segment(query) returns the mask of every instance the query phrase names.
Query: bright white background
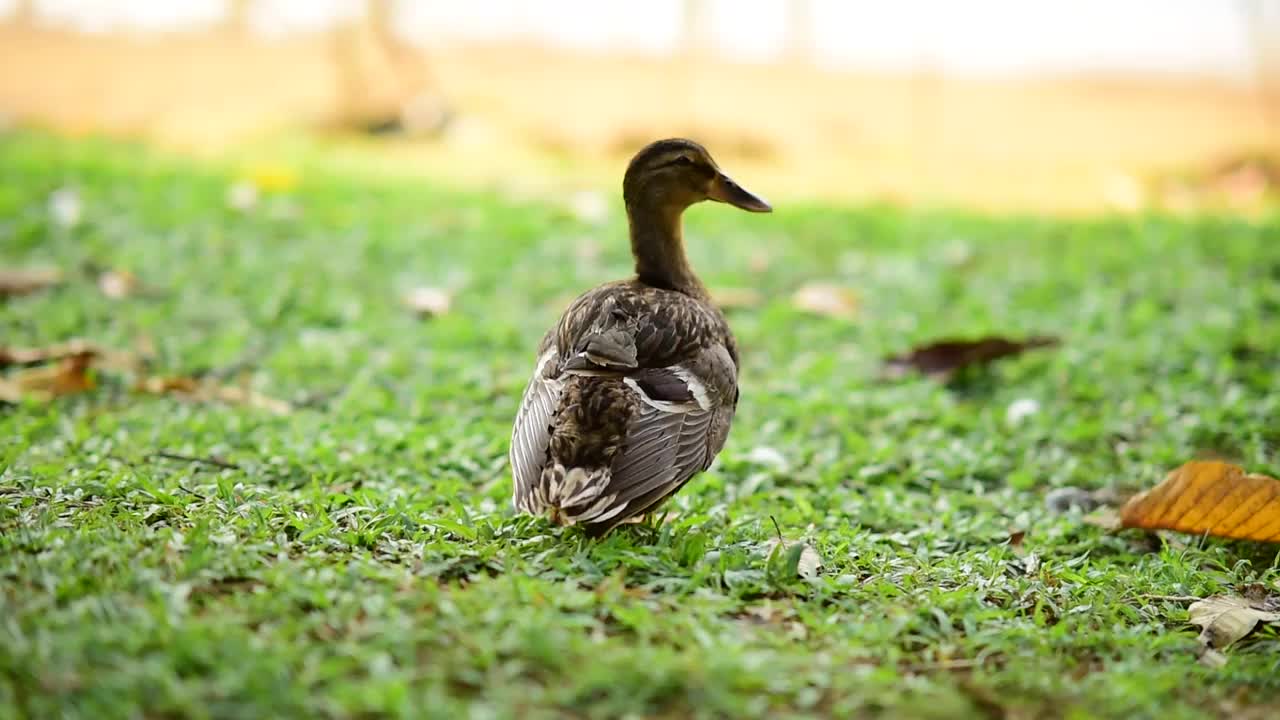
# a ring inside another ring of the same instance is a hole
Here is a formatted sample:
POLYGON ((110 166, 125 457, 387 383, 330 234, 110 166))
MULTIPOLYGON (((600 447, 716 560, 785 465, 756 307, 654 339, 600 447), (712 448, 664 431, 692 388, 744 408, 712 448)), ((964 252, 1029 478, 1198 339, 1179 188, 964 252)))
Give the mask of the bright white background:
MULTIPOLYGON (((1008 74, 1097 70, 1209 74, 1245 78, 1253 72, 1250 29, 1243 11, 1246 0, 820 0, 808 0, 810 58, 823 65, 872 69, 910 69, 926 65, 941 72, 969 74, 1008 74)), ((400 0, 397 25, 406 36, 426 41, 519 39, 586 49, 611 49, 666 53, 681 46, 685 0, 400 0)), ((147 30, 201 26, 218 22, 225 14, 226 0, 34 0, 40 19, 92 31, 147 30)), ((787 0, 706 0, 706 44, 727 56, 749 60, 768 60, 781 56, 787 45, 787 0)), ((270 34, 319 29, 363 11, 361 0, 254 0, 252 23, 257 31, 270 34)), ((1280 32, 1280 0, 1261 0, 1269 32, 1280 32)), ((12 10, 19 0, 0 0, 0 14, 12 10)))

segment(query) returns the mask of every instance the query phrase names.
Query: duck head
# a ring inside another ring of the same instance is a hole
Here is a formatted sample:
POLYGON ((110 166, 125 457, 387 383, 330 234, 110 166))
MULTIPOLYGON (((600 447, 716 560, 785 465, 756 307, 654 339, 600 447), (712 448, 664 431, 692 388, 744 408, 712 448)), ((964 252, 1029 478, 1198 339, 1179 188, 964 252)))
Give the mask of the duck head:
POLYGON ((641 207, 664 214, 679 213, 691 205, 706 200, 720 201, 751 212, 771 212, 771 206, 762 198, 740 186, 721 170, 704 147, 692 140, 673 138, 654 142, 639 151, 630 162, 624 178, 623 191, 628 208, 641 207))
POLYGON ((743 188, 722 172, 705 148, 695 142, 684 139, 667 139, 655 142, 640 150, 630 163, 624 176, 623 191, 638 279, 652 286, 670 289, 705 298, 708 294, 688 263, 683 242, 681 216, 690 205, 706 200, 722 202, 753 212, 771 212, 771 207, 765 200, 743 188))

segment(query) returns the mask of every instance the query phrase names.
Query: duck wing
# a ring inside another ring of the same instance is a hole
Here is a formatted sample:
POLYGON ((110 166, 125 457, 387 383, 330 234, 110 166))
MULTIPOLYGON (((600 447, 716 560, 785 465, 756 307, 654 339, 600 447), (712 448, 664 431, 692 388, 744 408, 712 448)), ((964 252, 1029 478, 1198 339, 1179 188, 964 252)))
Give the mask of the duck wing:
POLYGON ((585 297, 577 313, 571 307, 558 338, 567 349, 567 372, 601 376, 594 381, 621 383, 628 413, 622 444, 609 462, 608 482, 600 494, 613 500, 578 520, 601 533, 627 518, 649 511, 683 486, 691 477, 706 469, 724 445, 738 399, 736 345, 723 316, 714 307, 683 294, 642 286, 616 287, 596 299, 585 297), (575 314, 585 321, 572 322, 575 314))
POLYGON ((643 370, 624 377, 623 382, 632 392, 635 402, 622 450, 613 462, 607 493, 615 495, 614 504, 625 508, 618 513, 628 517, 642 514, 662 502, 698 473, 706 469, 724 445, 737 401, 736 368, 725 345, 716 344, 702 349, 690 360, 662 368, 643 370))
POLYGON ((549 333, 540 347, 537 364, 523 395, 513 428, 509 453, 514 482, 513 502, 518 509, 533 512, 533 508, 525 508, 529 490, 536 485, 546 463, 554 417, 564 391, 565 381, 559 368, 560 362, 559 353, 549 333))
POLYGON ((554 519, 586 525, 592 532, 602 532, 659 504, 710 463, 723 446, 738 398, 736 346, 722 315, 715 308, 687 295, 637 284, 621 283, 602 286, 576 300, 544 341, 537 368, 526 392, 513 430, 511 456, 515 486, 514 503, 518 510, 538 514, 550 510, 554 519))

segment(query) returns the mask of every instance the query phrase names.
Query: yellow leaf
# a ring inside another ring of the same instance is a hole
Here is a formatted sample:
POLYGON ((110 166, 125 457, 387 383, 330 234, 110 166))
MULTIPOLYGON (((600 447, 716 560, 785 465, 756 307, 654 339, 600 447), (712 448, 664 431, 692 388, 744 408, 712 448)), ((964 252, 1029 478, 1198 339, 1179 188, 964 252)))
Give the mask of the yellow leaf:
POLYGON ((1274 542, 1280 542, 1280 480, 1259 474, 1248 474, 1238 466, 1218 461, 1192 461, 1170 473, 1160 485, 1129 500, 1121 510, 1121 523, 1124 528, 1164 529, 1193 534, 1205 534, 1227 538, 1274 542))

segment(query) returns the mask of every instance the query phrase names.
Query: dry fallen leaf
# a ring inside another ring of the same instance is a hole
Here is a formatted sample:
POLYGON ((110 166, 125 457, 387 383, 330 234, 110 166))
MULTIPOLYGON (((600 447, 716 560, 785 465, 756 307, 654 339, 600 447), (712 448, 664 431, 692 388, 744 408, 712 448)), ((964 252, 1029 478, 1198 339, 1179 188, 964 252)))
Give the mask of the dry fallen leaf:
POLYGON ((63 278, 61 271, 50 268, 38 268, 36 269, 0 269, 0 298, 16 297, 37 292, 61 283, 63 278))
POLYGON ((187 376, 161 376, 145 378, 135 384, 134 391, 145 394, 160 395, 170 395, 192 402, 219 402, 259 409, 279 415, 289 414, 294 410, 290 403, 264 395, 245 387, 204 382, 187 376))
POLYGON ((26 398, 46 402, 57 397, 83 392, 92 389, 95 384, 89 370, 97 356, 95 352, 86 350, 61 358, 56 365, 29 369, 0 378, 0 401, 17 403, 26 398))
POLYGON ((765 542, 766 557, 773 557, 776 549, 777 557, 781 558, 791 553, 799 553, 796 559, 795 572, 800 578, 811 579, 818 575, 823 565, 821 557, 812 546, 802 541, 787 542, 777 538, 771 538, 765 542))
POLYGON ((1012 340, 995 335, 973 340, 946 339, 917 347, 908 353, 886 358, 885 363, 891 373, 900 375, 912 370, 935 376, 947 376, 966 367, 988 364, 998 359, 1020 354, 1031 349, 1055 346, 1059 342, 1057 338, 1046 336, 1033 337, 1025 340, 1012 340))
POLYGON ((1212 666, 1221 666, 1227 659, 1219 652, 1246 636, 1260 623, 1280 622, 1280 597, 1260 593, 1258 597, 1249 598, 1229 596, 1213 596, 1193 603, 1188 607, 1189 622, 1201 628, 1199 639, 1202 647, 1201 661, 1212 666))
POLYGON ((0 346, 0 369, 12 365, 34 365, 61 359, 80 354, 103 354, 103 350, 92 344, 81 340, 73 340, 67 342, 39 348, 6 347, 0 346))
POLYGON ((1187 533, 1257 541, 1280 542, 1280 480, 1259 474, 1247 474, 1241 467, 1218 461, 1191 461, 1171 472, 1160 485, 1130 499, 1120 511, 1123 528, 1164 529, 1187 533))
POLYGON ((438 316, 447 313, 450 309, 452 301, 451 295, 444 289, 432 287, 417 287, 403 294, 402 301, 407 308, 421 316, 438 316))
POLYGON ((859 305, 859 299, 856 293, 851 289, 831 284, 817 283, 801 287, 792 295, 792 304, 798 309, 825 316, 850 319, 856 315, 859 305))
POLYGON ((135 275, 127 271, 113 270, 107 270, 99 275, 97 281, 98 286, 103 295, 111 299, 123 299, 133 294, 138 288, 138 281, 135 275))

